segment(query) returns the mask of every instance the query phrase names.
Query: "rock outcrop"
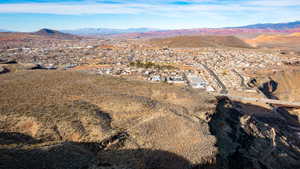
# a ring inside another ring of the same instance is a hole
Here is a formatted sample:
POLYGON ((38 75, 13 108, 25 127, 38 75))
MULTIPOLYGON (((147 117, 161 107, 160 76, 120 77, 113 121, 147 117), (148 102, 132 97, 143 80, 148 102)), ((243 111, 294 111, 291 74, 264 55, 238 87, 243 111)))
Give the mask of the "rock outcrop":
MULTIPOLYGON (((210 123, 212 131, 217 136, 217 145, 219 149, 219 157, 223 168, 238 169, 242 168, 245 169, 283 169, 281 168, 290 169, 300 168, 300 164, 299 160, 300 156, 300 139, 298 135, 298 131, 297 126, 293 126, 282 119, 278 118, 273 118, 252 114, 251 109, 254 110, 255 105, 242 105, 249 108, 239 112, 235 107, 240 107, 243 103, 232 102, 229 100, 224 99, 219 102, 216 113, 210 123)), ((269 111, 270 114, 275 112, 269 111)))

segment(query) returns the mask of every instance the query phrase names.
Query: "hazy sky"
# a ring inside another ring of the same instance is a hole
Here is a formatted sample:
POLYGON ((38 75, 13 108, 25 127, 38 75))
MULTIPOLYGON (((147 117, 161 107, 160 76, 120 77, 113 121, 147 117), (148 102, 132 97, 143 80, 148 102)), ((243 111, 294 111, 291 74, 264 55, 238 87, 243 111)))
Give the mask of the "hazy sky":
POLYGON ((58 0, 0 0, 0 29, 23 31, 33 31, 41 28, 62 29, 91 28, 121 28, 144 27, 166 29, 196 28, 211 27, 219 27, 236 26, 260 23, 268 23, 287 22, 300 20, 300 0, 150 0, 58 0))

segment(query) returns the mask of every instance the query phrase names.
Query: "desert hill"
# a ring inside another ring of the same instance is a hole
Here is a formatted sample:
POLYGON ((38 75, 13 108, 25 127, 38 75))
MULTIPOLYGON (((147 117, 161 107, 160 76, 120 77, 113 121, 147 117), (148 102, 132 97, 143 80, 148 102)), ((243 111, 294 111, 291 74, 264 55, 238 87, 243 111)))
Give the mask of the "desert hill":
POLYGON ((298 168, 300 164, 298 160, 300 155, 297 139, 292 131, 285 127, 286 122, 276 118, 267 118, 253 114, 253 110, 274 113, 269 110, 249 104, 233 102, 225 98, 217 98, 205 92, 166 84, 154 84, 138 81, 129 81, 124 79, 107 76, 101 76, 74 71, 26 70, 21 65, 11 64, 1 64, 5 69, 10 70, 0 75, 0 168, 6 168, 15 169, 19 168, 76 169, 80 168, 95 169, 121 168, 126 169, 147 169, 151 168, 170 169, 208 169, 250 168, 265 169, 298 168), (246 108, 241 112, 237 108, 246 108), (286 138, 291 141, 286 143, 286 138), (287 156, 281 156, 283 152, 287 156))
POLYGON ((300 32, 295 32, 297 33, 293 33, 288 36, 296 37, 300 37, 300 32))
POLYGON ((36 32, 32 33, 34 35, 44 36, 53 38, 62 39, 70 40, 73 39, 77 39, 80 37, 73 35, 69 34, 60 32, 60 31, 53 30, 44 28, 45 29, 42 29, 36 32))
POLYGON ((46 37, 44 36, 36 35, 29 33, 23 33, 5 32, 0 32, 0 49, 19 48, 17 47, 31 46, 28 44, 30 44, 29 42, 35 43, 39 43, 39 46, 41 43, 39 42, 44 42, 49 40, 49 39, 53 40, 53 38, 46 37))
MULTIPOLYGON (((298 102, 300 101, 300 92, 299 88, 300 76, 300 70, 298 69, 291 69, 287 71, 279 71, 274 73, 270 73, 267 75, 264 74, 258 75, 259 83, 262 85, 267 82, 273 81, 274 85, 268 89, 266 89, 266 92, 269 92, 268 95, 271 95, 281 100, 285 100, 289 101, 298 102), (268 78, 265 77, 267 76, 268 78)), ((296 65, 295 68, 297 68, 296 65)))
POLYGON ((0 32, 0 39, 1 41, 10 40, 21 40, 27 38, 35 38, 36 36, 25 33, 21 33, 5 32, 0 32))
POLYGON ((34 45, 39 46, 43 44, 49 44, 54 41, 61 40, 79 40, 82 38, 81 37, 69 34, 63 33, 62 33, 58 31, 47 29, 42 29, 40 30, 32 33, 18 32, 0 32, 0 48, 17 48, 29 46, 33 47, 34 45))
POLYGON ((62 71, 19 71, 14 73, 1 74, 0 94, 0 159, 6 162, 0 164, 1 169, 3 165, 7 168, 38 168, 44 166, 55 169, 70 168, 82 168, 86 166, 99 165, 98 169, 109 165, 120 166, 116 168, 186 168, 195 165, 202 165, 211 164, 215 161, 217 149, 214 145, 216 142, 215 137, 209 134, 209 127, 207 123, 199 124, 199 118, 205 114, 214 111, 215 98, 205 93, 199 94, 173 86, 130 81, 103 76, 89 75, 85 73, 62 71), (40 154, 44 161, 33 160, 40 154), (9 148, 15 147, 15 151, 10 151, 9 148))
POLYGON ((47 36, 52 35, 65 35, 65 34, 58 31, 44 28, 45 29, 40 29, 40 30, 34 33, 34 34, 39 35, 43 35, 47 36))
POLYGON ((159 38, 150 40, 150 43, 155 46, 165 47, 176 48, 190 48, 209 47, 228 47, 247 48, 251 48, 248 44, 238 38, 237 38, 233 36, 177 36, 179 37, 163 38, 159 38))
POLYGON ((247 40, 245 41, 253 46, 262 47, 276 48, 292 50, 296 51, 300 51, 299 45, 300 43, 300 37, 299 32, 294 32, 296 33, 286 34, 266 34, 260 35, 252 39, 247 40))
POLYGON ((42 29, 40 30, 32 33, 10 32, 0 32, 0 39, 1 41, 8 40, 21 40, 28 39, 26 40, 45 39, 67 39, 65 40, 72 39, 79 39, 79 37, 74 35, 63 33, 62 33, 58 31, 47 29, 42 29))

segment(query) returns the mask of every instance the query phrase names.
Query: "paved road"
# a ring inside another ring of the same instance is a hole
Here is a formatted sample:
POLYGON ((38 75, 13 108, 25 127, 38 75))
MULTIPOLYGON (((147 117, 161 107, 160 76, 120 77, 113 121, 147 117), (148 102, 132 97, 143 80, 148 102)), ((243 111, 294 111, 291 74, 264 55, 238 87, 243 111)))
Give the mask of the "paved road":
POLYGON ((214 71, 210 69, 207 65, 201 63, 202 67, 206 69, 211 76, 213 76, 216 81, 218 85, 222 90, 219 92, 222 94, 227 94, 228 92, 227 88, 226 87, 219 78, 214 72, 214 71))
POLYGON ((234 72, 238 77, 239 75, 240 80, 241 78, 241 82, 240 86, 246 89, 248 89, 250 88, 246 85, 244 77, 238 72, 234 69, 232 69, 233 74, 234 72))
POLYGON ((237 101, 247 101, 263 103, 275 105, 280 107, 295 108, 300 108, 300 102, 293 102, 277 100, 271 99, 259 98, 243 97, 239 96, 235 96, 224 94, 217 94, 218 97, 227 97, 232 100, 237 101))

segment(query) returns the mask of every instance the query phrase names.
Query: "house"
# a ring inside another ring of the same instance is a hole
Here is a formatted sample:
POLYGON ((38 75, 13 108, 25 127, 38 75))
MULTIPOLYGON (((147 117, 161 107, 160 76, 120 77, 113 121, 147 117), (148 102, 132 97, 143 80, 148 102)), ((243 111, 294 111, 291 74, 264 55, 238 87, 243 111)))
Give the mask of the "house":
POLYGON ((161 77, 158 75, 155 75, 151 76, 147 79, 153 82, 160 82, 161 81, 161 77))
POLYGON ((67 64, 64 66, 64 70, 72 69, 73 68, 77 66, 77 64, 67 64))
POLYGON ((187 78, 189 85, 193 88, 202 89, 206 89, 207 85, 207 84, 202 78, 198 76, 193 74, 189 74, 188 76, 187 74, 187 78))
POLYGON ((185 83, 185 81, 183 77, 179 75, 177 75, 173 76, 167 77, 167 82, 170 83, 185 83))
POLYGON ((207 86, 206 89, 207 92, 214 92, 216 90, 211 86, 207 86))

